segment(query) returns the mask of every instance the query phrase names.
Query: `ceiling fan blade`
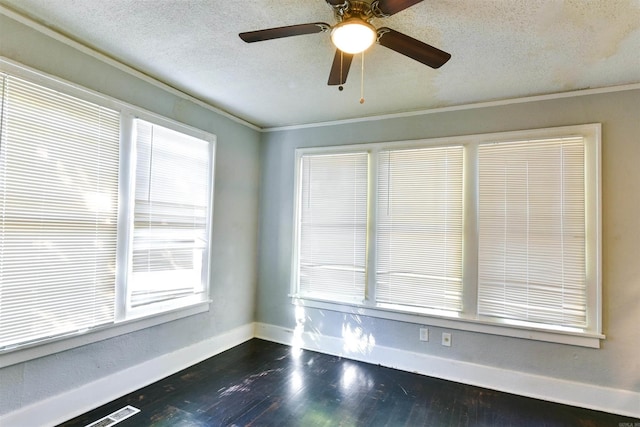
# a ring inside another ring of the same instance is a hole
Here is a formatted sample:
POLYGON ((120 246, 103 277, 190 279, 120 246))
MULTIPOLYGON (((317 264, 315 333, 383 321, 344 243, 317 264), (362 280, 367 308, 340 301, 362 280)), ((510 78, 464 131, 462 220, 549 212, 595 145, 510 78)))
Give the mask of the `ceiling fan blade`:
POLYGON ((383 16, 389 16, 399 12, 421 2, 423 0, 377 0, 372 3, 372 9, 377 9, 381 12, 383 16))
POLYGON ((353 59, 353 54, 345 53, 336 48, 336 51, 330 73, 328 83, 328 85, 341 85, 345 83, 347 78, 348 73, 353 59))
POLYGON ((433 68, 439 68, 451 58, 450 54, 425 43, 389 28, 383 27, 378 30, 378 40, 379 44, 422 63, 433 68))
POLYGON ((248 43, 256 42, 280 38, 317 33, 330 30, 330 25, 325 23, 317 22, 316 23, 298 24, 299 25, 286 26, 260 30, 240 33, 239 35, 241 39, 248 43))
POLYGON ((327 3, 332 6, 341 6, 345 4, 345 0, 326 0, 327 3))

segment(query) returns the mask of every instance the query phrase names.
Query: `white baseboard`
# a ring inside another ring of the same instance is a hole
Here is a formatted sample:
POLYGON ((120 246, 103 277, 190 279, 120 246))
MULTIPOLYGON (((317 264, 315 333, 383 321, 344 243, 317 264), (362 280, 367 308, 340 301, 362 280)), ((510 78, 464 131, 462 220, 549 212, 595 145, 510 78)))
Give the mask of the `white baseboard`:
POLYGON ((75 417, 211 357, 255 337, 288 345, 299 345, 303 348, 324 353, 467 384, 549 401, 640 418, 640 393, 563 380, 443 358, 382 346, 361 347, 355 352, 344 348, 344 341, 339 338, 304 332, 294 341, 294 331, 280 326, 258 323, 250 323, 207 340, 151 360, 12 412, 0 417, 0 426, 53 426, 75 417))
POLYGON ((640 418, 640 393, 565 380, 465 362, 376 345, 371 346, 363 345, 353 351, 345 348, 343 339, 306 332, 295 334, 293 330, 269 324, 255 323, 255 337, 288 345, 296 345, 306 349, 356 360, 457 382, 554 402, 628 416, 640 418))
POLYGON ((87 412, 120 397, 153 383, 253 338, 254 334, 254 324, 250 323, 234 329, 209 339, 161 356, 100 379, 73 390, 68 391, 12 412, 0 417, 0 426, 24 427, 31 426, 53 426, 87 412))

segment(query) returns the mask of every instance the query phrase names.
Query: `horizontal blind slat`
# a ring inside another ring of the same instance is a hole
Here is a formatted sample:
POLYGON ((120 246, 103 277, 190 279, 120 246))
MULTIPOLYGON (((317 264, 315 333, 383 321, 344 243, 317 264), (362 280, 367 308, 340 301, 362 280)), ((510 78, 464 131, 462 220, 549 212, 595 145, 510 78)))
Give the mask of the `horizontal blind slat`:
POLYGON ((301 156, 301 172, 299 210, 300 214, 299 223, 298 291, 302 296, 325 295, 334 300, 360 300, 364 299, 367 215, 368 154, 364 152, 338 154, 306 155, 301 156))
POLYGON ((203 291, 202 272, 207 262, 204 258, 208 240, 207 234, 210 172, 209 142, 141 120, 136 120, 136 178, 133 229, 133 243, 131 249, 131 273, 128 290, 129 305, 133 308, 176 299, 203 291))
POLYGON ((0 302, 0 347, 33 341, 113 322, 113 307, 119 151, 119 114, 114 111, 8 75, 4 81, 0 158, 0 302))
POLYGON ((462 307, 462 228, 463 224, 462 183, 463 150, 461 146, 389 150, 379 153, 377 198, 378 202, 376 232, 377 237, 376 302, 454 311, 460 311, 462 307))
POLYGON ((487 144, 479 146, 479 313, 483 315, 573 327, 586 327, 584 141, 581 137, 498 144, 487 144))

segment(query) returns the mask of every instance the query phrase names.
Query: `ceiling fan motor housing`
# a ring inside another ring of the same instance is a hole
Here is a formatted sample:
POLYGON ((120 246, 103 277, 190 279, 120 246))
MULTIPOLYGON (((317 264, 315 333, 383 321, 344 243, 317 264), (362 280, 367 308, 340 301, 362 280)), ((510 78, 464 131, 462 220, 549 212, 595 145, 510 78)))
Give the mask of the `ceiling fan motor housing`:
POLYGON ((344 4, 337 6, 333 6, 335 11, 337 21, 340 22, 350 19, 355 18, 368 22, 375 17, 372 10, 370 3, 365 1, 345 1, 344 4))

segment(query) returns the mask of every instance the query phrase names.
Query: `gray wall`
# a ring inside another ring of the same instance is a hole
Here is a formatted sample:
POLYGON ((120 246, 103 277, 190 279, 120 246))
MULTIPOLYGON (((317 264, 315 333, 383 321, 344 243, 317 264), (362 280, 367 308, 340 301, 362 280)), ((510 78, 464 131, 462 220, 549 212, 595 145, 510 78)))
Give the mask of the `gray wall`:
MULTIPOLYGON (((437 338, 425 343, 418 340, 418 325, 362 316, 358 319, 328 310, 306 309, 305 329, 340 338, 343 323, 360 324, 366 335, 372 334, 379 345, 484 365, 627 390, 640 390, 640 277, 638 254, 640 243, 640 90, 636 90, 430 114, 419 116, 296 130, 286 130, 264 134, 262 149, 262 173, 259 260, 259 282, 256 321, 288 328, 297 326, 289 297, 293 226, 294 149, 304 147, 429 138, 602 122, 603 128, 602 158, 603 232, 603 326, 607 337, 600 350, 453 330, 453 347, 441 347, 437 338)), ((431 327, 431 337, 439 337, 442 329, 431 327)))
MULTIPOLYGON (((287 297, 291 264, 294 149, 298 147, 424 138, 599 122, 603 123, 604 333, 609 337, 598 350, 455 331, 453 348, 442 348, 434 339, 427 343, 418 342, 417 325, 378 319, 361 317, 362 327, 382 345, 477 363, 630 390, 640 390, 640 327, 640 266, 636 249, 640 246, 640 167, 640 91, 604 94, 345 125, 259 134, 255 131, 162 90, 0 15, 0 55, 217 135, 216 177, 211 295, 214 303, 210 312, 0 369, 0 415, 135 365, 204 340, 253 321, 294 328, 293 307, 287 297), (260 209, 260 245, 255 244, 258 233, 258 209, 260 209)), ((330 311, 307 310, 307 325, 327 335, 340 337, 343 322, 354 322, 350 317, 330 311)), ((431 327, 432 336, 439 336, 440 329, 431 327)))
POLYGON ((0 14, 0 55, 34 68, 217 135, 214 219, 213 226, 211 296, 213 301, 211 311, 38 359, 0 369, 0 415, 162 355, 213 337, 236 327, 250 323, 254 319, 256 275, 259 173, 259 133, 191 102, 171 94, 28 28, 0 14))

